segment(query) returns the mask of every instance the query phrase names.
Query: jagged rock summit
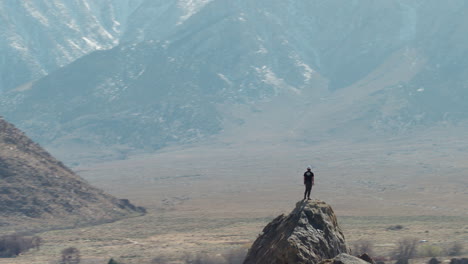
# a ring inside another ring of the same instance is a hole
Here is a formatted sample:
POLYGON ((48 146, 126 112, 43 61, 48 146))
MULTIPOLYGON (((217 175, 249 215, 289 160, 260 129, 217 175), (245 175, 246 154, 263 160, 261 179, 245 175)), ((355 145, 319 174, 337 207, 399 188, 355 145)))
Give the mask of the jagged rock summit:
POLYGON ((288 215, 280 215, 265 227, 262 233, 253 244, 243 264, 285 264, 289 263, 302 264, 314 264, 326 259, 330 259, 340 254, 349 252, 344 236, 338 224, 337 219, 331 207, 323 201, 317 200, 311 201, 299 201, 296 205, 295 209, 288 215))
POLYGON ((90 185, 59 161, 54 158, 40 146, 32 141, 13 125, 0 118, 0 229, 32 229, 37 230, 58 228, 112 221, 121 218, 144 213, 144 208, 134 206, 127 199, 118 199, 90 185))

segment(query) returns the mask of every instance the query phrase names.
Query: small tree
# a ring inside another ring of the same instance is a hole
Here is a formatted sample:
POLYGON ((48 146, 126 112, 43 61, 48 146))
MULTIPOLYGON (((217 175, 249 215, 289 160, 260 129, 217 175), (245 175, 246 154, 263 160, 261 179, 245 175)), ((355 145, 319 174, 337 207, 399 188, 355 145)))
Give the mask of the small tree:
POLYGON ((112 258, 111 258, 108 263, 109 264, 120 264, 120 263, 116 261, 112 258))
POLYGON ((373 243, 368 240, 360 240, 353 243, 352 253, 355 255, 360 255, 366 253, 371 256, 373 256, 373 243))
POLYGON ((43 239, 41 237, 37 236, 33 236, 31 240, 32 245, 36 250, 40 250, 40 246, 42 245, 43 241, 43 239))
POLYGON ((80 252, 77 248, 73 247, 68 247, 70 248, 65 248, 61 253, 61 260, 60 264, 79 264, 81 260, 80 252))
POLYGON ((461 242, 457 241, 456 241, 448 248, 447 252, 449 256, 458 256, 462 255, 463 249, 463 244, 461 242))
POLYGON ((442 251, 444 251, 439 246, 433 245, 425 245, 421 247, 419 251, 419 256, 422 257, 429 257, 434 258, 442 255, 442 251))
POLYGON ((408 264, 408 260, 413 258, 414 257, 416 253, 418 240, 413 238, 407 238, 399 240, 396 248, 393 253, 393 258, 397 260, 396 264, 408 264))
POLYGON ((11 234, 13 235, 8 235, 0 236, 0 257, 14 257, 19 255, 20 253, 25 252, 34 247, 39 248, 33 242, 35 238, 40 240, 40 237, 27 237, 15 234, 11 234))
POLYGON ((167 258, 162 256, 158 256, 158 257, 153 258, 151 262, 151 264, 165 264, 169 261, 168 260, 167 258))
POLYGON ((227 263, 228 264, 241 264, 243 263, 245 259, 247 254, 248 248, 244 247, 239 247, 241 248, 233 249, 229 251, 223 255, 227 263))

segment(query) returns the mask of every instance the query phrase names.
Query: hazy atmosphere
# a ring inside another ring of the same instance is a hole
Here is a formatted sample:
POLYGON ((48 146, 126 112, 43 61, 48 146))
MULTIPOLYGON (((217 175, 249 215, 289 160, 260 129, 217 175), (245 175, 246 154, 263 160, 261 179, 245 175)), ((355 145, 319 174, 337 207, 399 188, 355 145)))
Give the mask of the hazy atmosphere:
POLYGON ((320 264, 413 264, 468 264, 468 2, 464 0, 149 0, 0 0, 0 264, 320 264), (303 194, 310 187, 312 195, 303 194))

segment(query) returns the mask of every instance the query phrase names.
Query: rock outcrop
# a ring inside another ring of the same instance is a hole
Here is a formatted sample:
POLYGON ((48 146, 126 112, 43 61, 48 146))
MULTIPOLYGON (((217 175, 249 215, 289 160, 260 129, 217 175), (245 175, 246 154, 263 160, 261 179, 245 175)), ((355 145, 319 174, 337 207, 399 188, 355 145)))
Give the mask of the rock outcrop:
POLYGON ((351 256, 351 255, 345 253, 341 253, 343 254, 340 254, 334 258, 321 261, 320 264, 366 264, 373 263, 373 261, 373 260, 369 258, 369 259, 371 262, 365 260, 360 257, 351 256))
POLYGON ((296 204, 296 208, 288 215, 280 215, 265 227, 262 233, 253 244, 243 264, 288 264, 292 263, 299 264, 314 264, 326 259, 330 259, 340 254, 349 252, 344 236, 338 224, 337 219, 331 207, 323 201, 316 200, 312 201, 301 201, 296 204))
POLYGON ((30 229, 37 230, 58 228, 112 221, 121 218, 144 213, 144 208, 135 206, 125 199, 118 199, 90 185, 59 161, 54 158, 40 146, 32 141, 13 125, 0 118, 0 229, 14 229, 22 226, 22 230, 30 229))
POLYGON ((452 258, 450 262, 450 264, 468 264, 468 258, 452 258))
POLYGON ((367 253, 363 253, 365 254, 362 254, 358 256, 357 257, 369 263, 374 264, 375 264, 375 262, 367 253))

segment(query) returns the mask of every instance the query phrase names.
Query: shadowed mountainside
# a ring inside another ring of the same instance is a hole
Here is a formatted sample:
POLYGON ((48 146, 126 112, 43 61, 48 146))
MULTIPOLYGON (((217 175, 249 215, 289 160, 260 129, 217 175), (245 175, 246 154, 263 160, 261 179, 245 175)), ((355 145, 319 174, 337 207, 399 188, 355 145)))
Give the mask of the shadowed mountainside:
POLYGON ((144 208, 134 206, 127 199, 118 199, 90 185, 52 156, 37 144, 32 141, 10 123, 0 119, 0 227, 5 227, 21 225, 32 223, 41 225, 38 229, 62 227, 73 225, 81 225, 93 223, 106 222, 134 215, 139 215, 145 212, 144 208))

